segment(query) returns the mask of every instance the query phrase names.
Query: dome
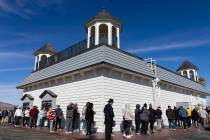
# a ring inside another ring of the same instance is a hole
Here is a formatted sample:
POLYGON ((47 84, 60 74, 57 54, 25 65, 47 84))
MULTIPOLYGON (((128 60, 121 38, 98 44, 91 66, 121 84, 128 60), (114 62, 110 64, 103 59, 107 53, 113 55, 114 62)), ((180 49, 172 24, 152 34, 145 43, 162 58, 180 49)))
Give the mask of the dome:
POLYGON ((187 60, 185 60, 180 66, 177 70, 177 72, 181 70, 192 69, 198 70, 198 68, 193 64, 189 61, 187 60))
POLYGON ((48 42, 48 43, 43 46, 34 52, 34 54, 35 56, 42 53, 48 53, 52 55, 56 53, 56 51, 53 47, 52 44, 48 42))
POLYGON ((85 27, 87 31, 87 29, 88 27, 96 22, 97 22, 104 21, 102 22, 106 21, 110 22, 114 24, 118 27, 119 27, 121 31, 122 26, 122 22, 118 19, 110 14, 110 13, 103 9, 101 12, 100 12, 95 16, 90 19, 90 20, 86 22, 85 27))

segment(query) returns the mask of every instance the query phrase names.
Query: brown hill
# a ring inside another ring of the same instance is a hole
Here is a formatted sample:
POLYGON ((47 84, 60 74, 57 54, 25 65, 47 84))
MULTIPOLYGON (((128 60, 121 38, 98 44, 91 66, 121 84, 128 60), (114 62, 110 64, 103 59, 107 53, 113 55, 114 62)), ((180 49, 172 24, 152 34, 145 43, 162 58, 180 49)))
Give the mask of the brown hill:
POLYGON ((13 105, 8 103, 0 102, 0 110, 8 109, 12 109, 17 106, 15 105, 13 105))

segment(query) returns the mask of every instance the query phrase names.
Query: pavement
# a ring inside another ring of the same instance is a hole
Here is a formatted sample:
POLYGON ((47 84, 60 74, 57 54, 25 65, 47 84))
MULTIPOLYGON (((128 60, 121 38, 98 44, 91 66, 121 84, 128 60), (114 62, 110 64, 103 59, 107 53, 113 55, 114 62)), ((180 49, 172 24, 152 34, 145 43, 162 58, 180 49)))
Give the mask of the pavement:
MULTIPOLYGON (((50 133, 46 128, 44 129, 36 128, 32 129, 28 128, 16 128, 12 126, 0 126, 0 140, 104 140, 104 134, 102 133, 97 133, 90 137, 77 133, 69 134, 64 134, 63 130, 52 133, 50 133)), ((159 131, 153 134, 146 135, 136 135, 133 133, 134 136, 130 139, 128 140, 210 140, 210 131, 205 131, 204 129, 200 128, 191 128, 187 130, 180 129, 174 130, 170 130, 166 128, 161 131, 159 133, 159 131)), ((115 137, 114 135, 113 140, 122 140, 124 139, 121 133, 119 132, 115 132, 115 137)))

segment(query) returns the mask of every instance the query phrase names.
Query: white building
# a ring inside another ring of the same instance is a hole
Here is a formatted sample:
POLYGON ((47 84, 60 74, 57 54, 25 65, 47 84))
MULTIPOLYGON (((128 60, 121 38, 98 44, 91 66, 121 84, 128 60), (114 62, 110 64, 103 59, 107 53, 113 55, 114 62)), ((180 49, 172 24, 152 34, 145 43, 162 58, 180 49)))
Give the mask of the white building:
POLYGON ((152 103, 154 107, 161 106, 163 113, 164 122, 167 123, 165 112, 168 105, 174 106, 182 104, 189 106, 193 106, 198 104, 207 105, 206 97, 208 93, 207 89, 197 82, 197 68, 191 67, 180 68, 177 73, 155 64, 155 61, 146 61, 143 59, 128 53, 120 49, 120 33, 122 30, 122 23, 116 18, 112 16, 104 10, 96 16, 92 18, 85 25, 87 33, 87 39, 80 42, 60 52, 56 52, 52 45, 48 43, 34 53, 35 57, 35 66, 34 71, 19 84, 17 88, 20 89, 24 89, 24 94, 22 100, 23 107, 35 105, 41 108, 42 106, 47 104, 53 107, 60 105, 65 114, 67 105, 71 102, 78 103, 80 110, 88 101, 94 103, 94 110, 96 111, 95 120, 99 132, 104 130, 104 118, 103 109, 109 98, 114 98, 114 104, 113 106, 115 115, 116 126, 114 129, 118 132, 123 117, 122 112, 125 104, 130 103, 132 108, 134 111, 136 104, 152 103), (191 75, 189 70, 193 70, 193 79, 191 75), (189 76, 185 77, 185 70, 189 76))

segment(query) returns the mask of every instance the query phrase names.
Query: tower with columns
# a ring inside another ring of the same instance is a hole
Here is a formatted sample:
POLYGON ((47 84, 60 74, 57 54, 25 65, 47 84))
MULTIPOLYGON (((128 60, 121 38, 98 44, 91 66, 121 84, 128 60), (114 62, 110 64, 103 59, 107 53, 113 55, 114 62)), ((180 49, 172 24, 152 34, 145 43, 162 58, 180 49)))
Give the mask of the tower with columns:
POLYGON ((48 58, 54 54, 56 53, 56 51, 53 47, 51 43, 47 42, 49 43, 47 43, 43 46, 34 52, 35 59, 35 63, 34 70, 35 71, 41 68, 45 67, 45 66, 48 62, 48 58))
POLYGON ((115 47, 120 48, 120 33, 122 30, 122 22, 118 19, 109 14, 106 10, 102 10, 102 11, 97 14, 99 15, 97 15, 92 18, 87 22, 86 22, 85 26, 87 33, 87 48, 103 44, 115 47))
POLYGON ((178 73, 185 77, 187 77, 187 78, 197 82, 198 80, 198 72, 197 74, 198 68, 189 61, 187 60, 185 60, 180 66, 177 70, 178 73))

